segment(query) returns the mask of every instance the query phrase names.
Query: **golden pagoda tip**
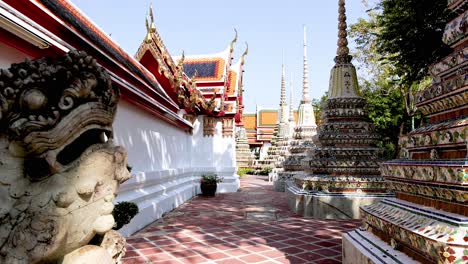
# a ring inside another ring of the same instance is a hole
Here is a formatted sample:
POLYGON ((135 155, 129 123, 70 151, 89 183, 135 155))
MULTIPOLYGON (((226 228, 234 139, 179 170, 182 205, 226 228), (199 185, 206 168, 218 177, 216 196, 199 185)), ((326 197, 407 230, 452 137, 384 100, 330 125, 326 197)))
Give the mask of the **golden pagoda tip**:
POLYGON ((238 33, 236 29, 237 28, 234 28, 235 34, 234 38, 233 39, 230 44, 230 52, 232 53, 234 46, 234 45, 237 41, 238 37, 238 33))

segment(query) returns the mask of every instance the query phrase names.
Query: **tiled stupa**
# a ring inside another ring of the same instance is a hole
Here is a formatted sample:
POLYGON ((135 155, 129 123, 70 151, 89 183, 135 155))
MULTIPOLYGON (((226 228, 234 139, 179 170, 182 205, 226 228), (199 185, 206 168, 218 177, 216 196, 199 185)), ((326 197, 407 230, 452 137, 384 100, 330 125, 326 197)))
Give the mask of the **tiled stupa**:
POLYGON ((265 167, 275 168, 281 170, 286 156, 289 154, 288 145, 289 147, 289 128, 287 112, 286 94, 284 64, 282 66, 281 88, 280 99, 279 118, 277 126, 275 128, 273 136, 271 143, 271 147, 267 150, 267 155, 263 161, 258 161, 265 167))
POLYGON ((252 164, 253 160, 254 159, 253 154, 250 150, 246 133, 246 129, 242 126, 241 127, 240 126, 236 135, 236 156, 237 166, 240 167, 248 167, 252 164))
POLYGON ((293 138, 290 142, 289 149, 290 154, 283 163, 284 171, 279 173, 277 181, 275 181, 274 187, 275 191, 285 192, 285 182, 291 180, 293 176, 297 175, 302 173, 302 167, 301 162, 306 157, 306 153, 314 146, 313 143, 312 137, 316 135, 317 126, 316 124, 314 112, 309 93, 308 68, 306 32, 306 28, 304 26, 303 62, 303 82, 302 97, 298 112, 298 119, 297 124, 294 129, 293 138))
POLYGON ((339 0, 339 36, 337 54, 335 58, 335 65, 331 71, 330 83, 327 100, 325 104, 322 117, 323 121, 319 127, 316 145, 308 153, 308 157, 302 160, 302 167, 305 173, 294 177, 294 182, 287 182, 287 189, 291 208, 297 213, 319 218, 341 219, 346 218, 359 218, 359 206, 374 203, 389 195, 386 191, 386 184, 379 171, 379 166, 382 150, 374 146, 379 142, 379 136, 375 131, 364 108, 367 100, 360 96, 355 68, 351 62, 352 58, 349 54, 347 43, 345 5, 344 0, 339 0))
POLYGON ((452 54, 430 67, 430 72, 433 77, 433 82, 431 86, 417 94, 417 106, 428 121, 425 125, 414 130, 399 140, 401 151, 399 159, 383 163, 382 171, 396 195, 394 199, 385 199, 380 203, 362 208, 363 224, 362 228, 345 235, 343 241, 344 263, 405 263, 446 263, 463 264, 468 263, 468 166, 467 150, 468 114, 468 45, 466 26, 468 14, 466 0, 451 0, 448 7, 459 15, 447 24, 443 40, 455 50, 452 54))

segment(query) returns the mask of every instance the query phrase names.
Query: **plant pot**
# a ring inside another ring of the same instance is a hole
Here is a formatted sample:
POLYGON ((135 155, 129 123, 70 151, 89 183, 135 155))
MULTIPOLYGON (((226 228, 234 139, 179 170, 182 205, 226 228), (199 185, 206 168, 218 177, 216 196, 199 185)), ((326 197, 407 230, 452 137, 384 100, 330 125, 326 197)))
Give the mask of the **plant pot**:
POLYGON ((200 185, 201 191, 203 196, 215 196, 215 194, 217 189, 217 185, 216 183, 212 184, 202 183, 200 185))

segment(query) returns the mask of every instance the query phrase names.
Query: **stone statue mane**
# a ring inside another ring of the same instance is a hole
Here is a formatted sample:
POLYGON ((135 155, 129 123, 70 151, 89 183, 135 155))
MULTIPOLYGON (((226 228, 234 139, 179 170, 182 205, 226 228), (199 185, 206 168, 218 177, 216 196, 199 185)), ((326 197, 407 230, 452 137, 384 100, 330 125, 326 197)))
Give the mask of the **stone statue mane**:
MULTIPOLYGON (((119 184, 131 177, 127 167, 127 155, 122 147, 114 146, 112 139, 112 126, 119 97, 119 90, 113 86, 109 75, 103 68, 97 65, 95 60, 83 52, 73 51, 57 58, 42 58, 11 65, 10 69, 1 69, 0 75, 0 263, 73 263, 76 259, 76 250, 80 250, 80 257, 87 252, 101 253, 102 263, 112 261, 112 256, 118 256, 116 249, 93 246, 85 246, 97 234, 104 235, 108 233, 115 237, 115 233, 109 233, 115 222, 112 216, 113 202, 119 184), (107 250, 109 256, 105 256, 107 250)), ((125 242, 123 239, 117 238, 121 252, 125 242)))

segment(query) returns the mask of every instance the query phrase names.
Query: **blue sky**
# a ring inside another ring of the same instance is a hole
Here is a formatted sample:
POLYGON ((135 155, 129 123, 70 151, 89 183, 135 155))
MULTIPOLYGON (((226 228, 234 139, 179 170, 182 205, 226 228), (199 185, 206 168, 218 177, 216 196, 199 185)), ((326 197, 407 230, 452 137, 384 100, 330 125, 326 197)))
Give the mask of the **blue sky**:
MULTIPOLYGON (((236 28, 239 34, 234 53, 234 63, 246 48, 244 42, 249 42, 249 54, 246 58, 244 78, 244 101, 247 112, 255 111, 255 106, 277 108, 279 103, 281 70, 281 53, 284 49, 285 57, 286 77, 288 85, 291 77, 294 85, 294 105, 298 107, 302 88, 302 49, 303 25, 307 25, 310 93, 313 98, 320 98, 328 88, 329 75, 336 51, 337 31, 337 18, 338 0, 292 0, 288 1, 278 0, 243 0, 231 1, 209 0, 152 0, 156 26, 166 46, 172 55, 178 55, 184 50, 186 54, 207 54, 220 52, 225 49, 234 36, 233 28, 236 28)), ((108 34, 125 50, 133 56, 145 36, 145 17, 151 0, 71 0, 75 5, 108 34)), ((365 17, 366 8, 361 0, 346 0, 348 25, 354 22, 360 17, 365 17)))

